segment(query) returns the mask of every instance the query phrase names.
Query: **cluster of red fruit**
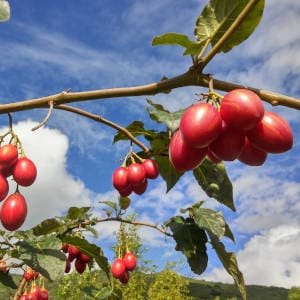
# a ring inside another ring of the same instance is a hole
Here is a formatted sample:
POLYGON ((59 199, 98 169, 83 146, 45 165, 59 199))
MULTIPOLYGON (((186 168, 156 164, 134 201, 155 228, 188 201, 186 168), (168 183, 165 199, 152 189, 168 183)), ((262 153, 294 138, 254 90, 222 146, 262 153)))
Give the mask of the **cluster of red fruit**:
POLYGON ((111 270, 112 274, 115 278, 119 279, 120 282, 124 284, 128 283, 129 279, 129 271, 133 271, 136 267, 137 261, 136 256, 130 252, 128 252, 124 255, 123 259, 119 258, 115 259, 115 261, 113 262, 111 270))
POLYGON ((0 147, 0 201, 5 200, 2 205, 0 212, 0 219, 3 226, 8 230, 13 231, 21 227, 25 220, 27 213, 27 205, 24 197, 18 192, 13 193, 6 198, 9 191, 9 187, 7 179, 11 175, 16 183, 21 186, 28 186, 32 185, 36 178, 37 174, 37 170, 35 164, 29 159, 23 155, 19 156, 18 150, 16 146, 12 144, 7 144, 0 147))
POLYGON ((81 252, 78 248, 73 245, 69 245, 65 243, 63 243, 61 249, 63 252, 68 254, 66 261, 65 272, 65 273, 69 273, 71 269, 71 263, 74 259, 75 261, 75 268, 77 272, 81 274, 85 271, 86 267, 86 266, 91 260, 91 258, 87 255, 81 252))
POLYGON ((48 300, 48 290, 44 287, 44 283, 43 282, 43 287, 39 287, 36 283, 35 280, 38 278, 39 274, 40 273, 30 268, 29 268, 24 272, 23 277, 27 283, 30 283, 32 280, 32 285, 30 290, 28 293, 26 290, 20 298, 20 300, 48 300))
POLYGON ((237 89, 228 93, 224 96, 220 106, 220 110, 208 103, 198 103, 193 105, 185 111, 181 119, 179 129, 172 137, 169 147, 169 158, 175 169, 179 171, 185 171, 193 169, 199 165, 207 155, 213 162, 217 163, 221 161, 232 161, 236 159, 248 165, 255 166, 263 165, 267 157, 267 153, 281 153, 289 150, 293 144, 293 135, 292 130, 287 122, 280 116, 272 112, 265 111, 262 101, 256 93, 246 89, 237 89))
POLYGON ((117 168, 114 172, 112 176, 112 182, 114 187, 118 190, 119 194, 123 197, 127 197, 133 192, 140 195, 146 191, 147 187, 147 179, 154 179, 158 177, 159 173, 158 165, 154 160, 148 159, 143 159, 142 163, 138 163, 134 162, 127 166, 121 166, 117 168))

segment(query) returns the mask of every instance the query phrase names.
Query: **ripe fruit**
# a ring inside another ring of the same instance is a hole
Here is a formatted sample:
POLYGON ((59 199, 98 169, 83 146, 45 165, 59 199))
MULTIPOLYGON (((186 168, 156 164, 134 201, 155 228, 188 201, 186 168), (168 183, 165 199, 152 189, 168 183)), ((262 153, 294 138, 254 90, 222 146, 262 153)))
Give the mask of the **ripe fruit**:
POLYGON ((45 288, 41 288, 40 291, 40 299, 43 300, 48 300, 48 290, 45 288))
POLYGON ((112 275, 116 278, 120 278, 124 273, 126 270, 125 264, 123 260, 121 259, 116 259, 113 264, 111 268, 112 275))
POLYGON ((221 104, 220 113, 222 118, 228 126, 241 130, 249 130, 255 127, 259 121, 263 118, 264 113, 264 109, 263 104, 261 100, 258 95, 251 91, 246 89, 237 89, 228 93, 224 96, 221 104))
POLYGON ((252 144, 257 148, 265 152, 274 153, 281 153, 287 151, 292 148, 293 142, 293 135, 292 130, 288 123, 282 118, 278 114, 271 112, 265 112, 263 119, 251 130, 247 132, 247 136, 252 144))
POLYGON ((32 185, 36 178, 37 174, 37 170, 34 163, 29 159, 26 157, 22 157, 17 160, 17 161, 14 167, 13 172, 13 177, 14 179, 19 185, 24 186, 28 186, 32 185))
POLYGON ((193 169, 199 165, 202 161, 207 153, 207 149, 197 149, 193 148, 186 143, 183 139, 180 131, 178 130, 171 139, 169 146, 169 158, 172 164, 176 170, 181 172, 186 171, 193 169))
POLYGON ((125 270, 125 271, 119 279, 120 282, 124 284, 127 284, 129 280, 130 275, 129 274, 128 270, 125 270))
POLYGON ((69 255, 75 258, 78 257, 79 253, 80 255, 80 251, 76 246, 70 245, 69 245, 68 250, 69 255))
POLYGON ((207 103, 197 103, 188 108, 183 115, 180 122, 180 129, 182 136, 184 140, 190 147, 197 148, 204 148, 208 146, 211 142, 215 140, 221 131, 222 125, 222 120, 220 114, 216 108, 211 105, 207 103))
POLYGON ((13 171, 14 165, 7 167, 4 165, 0 165, 0 174, 1 174, 5 177, 7 178, 8 177, 12 175, 13 171))
POLYGON ((9 186, 6 178, 4 177, 0 174, 0 201, 4 200, 5 199, 7 195, 9 190, 9 186))
POLYGON ((40 287, 38 285, 34 284, 31 289, 30 291, 30 295, 32 298, 33 299, 39 300, 41 296, 40 289, 40 287))
POLYGON ((75 267, 78 273, 82 274, 85 271, 86 267, 86 263, 82 261, 78 258, 77 258, 75 262, 75 267))
POLYGON ((18 156, 18 152, 17 147, 11 144, 8 144, 1 147, 0 148, 0 164, 4 166, 8 167, 14 164, 17 160, 18 156))
POLYGON ((131 185, 128 185, 127 187, 121 190, 119 190, 119 194, 123 197, 126 197, 130 195, 133 190, 131 185))
POLYGON ((233 128, 231 128, 224 123, 226 122, 223 122, 222 129, 222 131, 216 140, 210 144, 209 148, 211 152, 213 152, 214 155, 222 160, 228 161, 232 161, 236 159, 239 155, 241 152, 244 145, 245 138, 245 134, 243 132, 233 128))
POLYGON ((29 295, 26 291, 20 298, 19 300, 30 300, 29 295))
POLYGON ((90 258, 89 256, 83 253, 81 253, 78 255, 78 259, 85 263, 89 263, 91 259, 90 258))
POLYGON ((5 228, 10 231, 12 231, 16 230, 22 226, 25 220, 27 213, 27 205, 25 199, 22 195, 18 193, 15 193, 11 195, 3 202, 0 212, 0 219, 3 226, 5 228))
POLYGON ((8 272, 7 265, 5 260, 0 260, 0 272, 7 273, 8 272))
POLYGON ((127 168, 123 167, 118 167, 114 172, 112 178, 113 186, 118 190, 123 190, 127 188, 129 184, 128 181, 128 172, 127 168))
POLYGON ((133 186, 137 186, 144 182, 146 177, 146 172, 142 165, 137 163, 133 163, 128 166, 128 182, 133 186))
POLYGON ((66 260, 65 273, 69 273, 71 269, 71 263, 69 259, 66 260))
POLYGON ((139 195, 143 194, 146 191, 148 183, 147 184, 147 179, 145 179, 144 182, 143 181, 140 185, 134 186, 132 188, 133 192, 134 192, 139 195))
POLYGON ((146 172, 146 177, 150 179, 154 179, 158 177, 159 173, 159 169, 157 163, 153 160, 149 159, 145 159, 142 163, 142 165, 146 172))
POLYGON ((68 244, 66 243, 62 243, 61 250, 65 253, 69 252, 68 251, 68 244))
POLYGON ((239 157, 238 156, 239 161, 251 166, 258 166, 262 165, 265 161, 267 157, 267 153, 260 150, 254 147, 251 143, 247 137, 245 139, 245 143, 242 151, 239 157))
POLYGON ((136 267, 137 260, 135 255, 130 252, 127 252, 123 258, 124 263, 127 270, 131 271, 135 269, 136 267))
POLYGON ((26 281, 30 281, 33 280, 33 269, 29 268, 24 272, 23 277, 26 281))

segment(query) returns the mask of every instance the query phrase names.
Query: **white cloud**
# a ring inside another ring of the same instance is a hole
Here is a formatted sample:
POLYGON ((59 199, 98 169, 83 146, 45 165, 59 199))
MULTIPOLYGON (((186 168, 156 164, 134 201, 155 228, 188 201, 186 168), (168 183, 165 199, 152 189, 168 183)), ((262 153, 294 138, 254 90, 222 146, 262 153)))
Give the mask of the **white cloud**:
MULTIPOLYGON (((87 206, 91 205, 91 200, 92 192, 87 189, 82 181, 73 177, 67 170, 67 154, 69 143, 68 138, 59 131, 54 129, 42 128, 32 133, 31 129, 38 124, 28 120, 14 124, 14 130, 18 135, 21 140, 27 156, 36 164, 38 171, 37 179, 33 185, 29 187, 20 187, 20 191, 24 196, 27 201, 28 209, 28 214, 24 225, 22 229, 28 228, 38 223, 47 218, 59 215, 70 206, 87 206)), ((12 180, 10 183, 10 193, 14 193, 15 185, 12 180)), ((1 134, 7 129, 1 128, 1 134)))
MULTIPOLYGON (((247 242, 243 250, 239 251, 237 255, 240 268, 244 274, 245 280, 247 284, 273 285, 289 288, 295 285, 299 284, 300 274, 300 256, 299 252, 300 238, 300 226, 296 227, 283 225, 262 232, 261 234, 255 235, 247 242)), ((205 276, 205 279, 226 282, 232 282, 232 280, 226 272, 222 269, 214 268, 209 274, 205 276)))

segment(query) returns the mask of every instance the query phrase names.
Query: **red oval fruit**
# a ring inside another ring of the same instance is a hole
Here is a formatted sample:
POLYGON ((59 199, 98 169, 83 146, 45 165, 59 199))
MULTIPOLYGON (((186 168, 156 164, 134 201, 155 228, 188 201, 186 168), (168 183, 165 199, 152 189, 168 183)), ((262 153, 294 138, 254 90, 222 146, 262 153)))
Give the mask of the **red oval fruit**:
POLYGON ((0 272, 6 273, 8 271, 7 266, 7 264, 5 260, 0 260, 0 272))
POLYGON ((235 128, 239 130, 249 130, 255 127, 259 121, 263 118, 264 113, 264 109, 262 101, 258 95, 251 91, 246 89, 236 89, 226 94, 223 98, 220 109, 220 113, 222 118, 228 126, 235 128))
POLYGON ((125 197, 129 196, 132 192, 133 190, 131 185, 128 185, 127 187, 121 190, 119 190, 119 192, 120 196, 125 197))
POLYGON ((244 145, 245 137, 244 131, 240 131, 235 129, 228 126, 227 126, 224 121, 222 127, 222 131, 221 133, 215 141, 210 144, 209 148, 212 153, 217 157, 222 160, 228 161, 232 161, 236 159, 239 155, 241 152, 244 145))
POLYGON ((36 280, 38 278, 39 274, 39 272, 35 270, 33 270, 33 279, 36 280))
POLYGON ((65 273, 69 273, 71 269, 71 263, 69 259, 67 259, 66 262, 65 269, 65 273))
POLYGON ((258 149, 253 146, 247 137, 245 139, 245 143, 242 151, 238 158, 238 160, 248 165, 253 166, 259 166, 263 164, 266 160, 267 156, 267 153, 258 149))
POLYGON ((5 166, 0 164, 0 172, 3 176, 7 178, 8 177, 12 175, 13 173, 14 164, 11 166, 7 167, 5 166))
POLYGON ((48 290, 45 288, 41 288, 40 291, 40 299, 43 300, 48 300, 48 290))
POLYGON ((203 160, 207 152, 207 148, 203 149, 196 149, 189 146, 183 139, 179 130, 177 130, 171 139, 169 146, 169 157, 170 161, 176 170, 181 172, 191 170, 197 167, 203 160))
POLYGON ((81 261, 78 257, 75 262, 75 269, 76 269, 78 273, 82 274, 85 271, 86 267, 86 263, 82 261, 81 261))
POLYGON ((209 159, 210 160, 214 163, 216 164, 221 162, 223 160, 219 158, 208 148, 207 155, 207 156, 209 159))
POLYGON ((146 172, 142 165, 137 163, 132 163, 132 164, 128 166, 128 182, 133 186, 137 186, 141 184, 145 180, 146 176, 146 172))
POLYGON ((81 253, 78 255, 78 259, 85 263, 89 263, 91 259, 90 258, 89 256, 83 253, 81 253))
POLYGON ((113 263, 111 269, 112 274, 115 278, 119 278, 123 275, 126 270, 125 264, 123 260, 121 259, 116 259, 113 263))
POLYGON ((145 159, 142 163, 142 165, 144 168, 146 172, 146 177, 150 179, 154 179, 158 177, 159 173, 159 168, 157 164, 154 160, 150 159, 145 159))
POLYGON ((112 176, 112 181, 113 185, 117 190, 121 190, 125 189, 128 185, 128 172, 127 168, 120 166, 122 167, 118 167, 114 172, 112 176))
POLYGON ((130 271, 134 270, 136 268, 137 260, 135 255, 130 252, 127 252, 123 258, 123 260, 125 264, 126 269, 130 271))
POLYGON ((0 148, 0 164, 4 165, 4 166, 8 167, 14 164, 17 160, 18 156, 18 152, 17 147, 11 144, 8 144, 1 147, 0 148))
POLYGON ((29 294, 25 292, 20 298, 19 300, 30 300, 29 295, 29 294))
POLYGON ((79 253, 80 255, 80 251, 76 246, 72 245, 69 245, 68 250, 69 256, 70 256, 74 258, 78 257, 79 253))
POLYGON ((0 174, 0 201, 4 200, 5 199, 7 195, 9 190, 9 186, 6 178, 4 177, 0 174))
POLYGON ((26 281, 30 281, 33 280, 33 276, 34 272, 33 269, 29 268, 24 272, 23 277, 26 281))
POLYGON ((25 220, 27 213, 27 205, 25 199, 22 195, 18 193, 15 193, 11 195, 3 202, 0 212, 0 219, 3 226, 5 228, 10 231, 12 231, 16 230, 22 226, 25 220))
POLYGON ((207 103, 197 103, 188 108, 183 115, 180 122, 180 130, 185 141, 190 147, 197 148, 204 148, 208 146, 211 142, 215 140, 221 131, 222 125, 222 120, 220 114, 216 108, 211 105, 207 103))
POLYGON ((125 270, 125 271, 119 279, 119 281, 123 284, 127 284, 129 280, 130 275, 129 274, 128 270, 125 270))
POLYGON ((40 287, 38 285, 34 284, 31 289, 30 292, 30 294, 33 298, 32 299, 40 300, 40 287))
POLYGON ((144 181, 144 183, 143 181, 140 185, 134 186, 132 188, 134 193, 139 194, 137 195, 141 195, 146 191, 148 183, 146 178, 144 181))
POLYGON ((61 248, 61 250, 65 253, 69 252, 68 251, 68 247, 70 246, 66 243, 62 243, 61 248))
POLYGON ((293 135, 292 130, 286 120, 285 120, 277 114, 272 112, 265 112, 263 119, 251 131, 247 132, 247 136, 251 143, 257 148, 265 152, 272 153, 280 153, 285 152, 292 148, 293 142, 293 135))
POLYGON ((37 174, 37 170, 35 165, 31 160, 26 157, 22 157, 20 158, 19 158, 14 167, 13 172, 13 177, 14 179, 17 183, 18 184, 22 186, 28 186, 32 185, 36 178, 37 174))

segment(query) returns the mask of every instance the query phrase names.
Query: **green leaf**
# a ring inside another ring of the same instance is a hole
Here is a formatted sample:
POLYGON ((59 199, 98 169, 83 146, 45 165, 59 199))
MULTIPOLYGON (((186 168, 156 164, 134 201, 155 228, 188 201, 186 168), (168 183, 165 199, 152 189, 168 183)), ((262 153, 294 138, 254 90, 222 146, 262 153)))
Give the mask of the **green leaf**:
POLYGON ((9 287, 13 289, 17 289, 18 286, 17 286, 13 280, 13 278, 7 273, 3 273, 1 270, 0 272, 0 283, 1 283, 7 287, 9 287))
POLYGON ((224 236, 225 236, 230 239, 234 242, 235 242, 235 239, 233 233, 230 228, 228 224, 226 222, 225 227, 225 231, 224 236))
POLYGON ((119 199, 119 205, 122 210, 126 210, 130 205, 131 201, 129 197, 124 197, 120 196, 119 199))
POLYGON ((54 232, 64 232, 68 228, 63 221, 57 218, 50 218, 52 219, 47 219, 43 221, 39 224, 32 228, 34 235, 39 236, 47 234, 54 232))
POLYGON ((81 220, 86 218, 87 217, 87 213, 90 209, 90 207, 70 207, 68 211, 67 218, 73 220, 81 220))
POLYGON ((111 201, 99 201, 99 203, 104 204, 110 207, 115 210, 117 210, 117 204, 115 202, 111 201))
MULTIPOLYGON (((196 22, 196 25, 194 33, 197 39, 201 43, 209 42, 213 46, 217 43, 224 34, 236 19, 249 2, 249 0, 210 0, 208 4, 204 8, 196 22)), ((241 43, 248 38, 258 25, 261 19, 263 13, 265 0, 260 0, 255 5, 251 11, 243 21, 226 41, 220 49, 219 52, 227 52, 237 45, 241 43)))
POLYGON ((105 257, 101 248, 94 244, 89 243, 88 241, 82 238, 75 236, 69 236, 65 235, 67 236, 60 236, 61 241, 75 246, 80 249, 80 251, 84 253, 90 257, 94 258, 98 265, 105 273, 110 280, 110 267, 107 258, 105 257))
POLYGON ((8 1, 4 0, 0 0, 0 22, 4 22, 9 20, 10 18, 10 6, 8 1))
POLYGON ((181 173, 176 170, 171 164, 168 156, 164 156, 158 155, 160 156, 155 156, 155 160, 157 163, 159 167, 159 170, 160 174, 165 181, 166 183, 167 188, 167 192, 169 192, 174 186, 180 178, 184 173, 181 173))
POLYGON ((244 300, 246 300, 246 289, 244 280, 243 275, 240 270, 239 270, 237 261, 236 256, 235 254, 231 252, 227 252, 223 243, 213 236, 210 236, 213 247, 216 252, 226 271, 231 275, 235 282, 240 292, 243 299, 244 300))
POLYGON ((159 36, 155 36, 152 41, 152 46, 159 45, 176 45, 181 46, 186 49, 185 50, 184 55, 197 55, 199 52, 201 47, 201 43, 190 40, 187 35, 176 33, 166 33, 159 36))
POLYGON ((23 261, 27 265, 41 273, 45 277, 50 280, 55 280, 62 277, 64 273, 65 267, 65 255, 59 250, 61 246, 61 241, 53 235, 45 235, 37 237, 29 238, 25 240, 18 242, 19 250, 19 259, 23 261))
POLYGON ((186 256, 191 269, 195 273, 200 275, 204 272, 207 266, 208 258, 206 251, 206 247, 207 237, 205 231, 199 228, 190 218, 186 219, 180 216, 175 216, 166 222, 165 225, 170 228, 173 233, 173 237, 177 244, 174 250, 180 251, 186 256))
POLYGON ((213 234, 218 237, 219 240, 224 234, 225 232, 225 221, 221 212, 217 212, 210 209, 203 208, 199 208, 195 209, 191 208, 190 213, 192 213, 192 216, 195 222, 200 228, 205 230, 213 234))
POLYGON ((179 122, 180 124, 181 117, 185 110, 183 109, 172 113, 165 109, 162 105, 158 104, 155 103, 148 99, 147 98, 147 102, 154 108, 147 108, 150 118, 158 123, 162 123, 166 125, 169 130, 174 131, 179 127, 179 122))
MULTIPOLYGON (((150 137, 154 135, 152 134, 155 134, 155 131, 151 130, 146 130, 144 127, 144 123, 140 121, 134 121, 129 125, 125 128, 135 137, 142 135, 146 137, 150 137)), ((121 140, 128 140, 128 138, 123 132, 119 131, 114 137, 113 143, 114 143, 121 140)))
POLYGON ((213 198, 235 211, 233 199, 233 191, 231 182, 226 172, 225 167, 223 163, 215 164, 208 159, 205 159, 200 166, 193 170, 194 176, 198 183, 206 193, 208 196, 213 198))

